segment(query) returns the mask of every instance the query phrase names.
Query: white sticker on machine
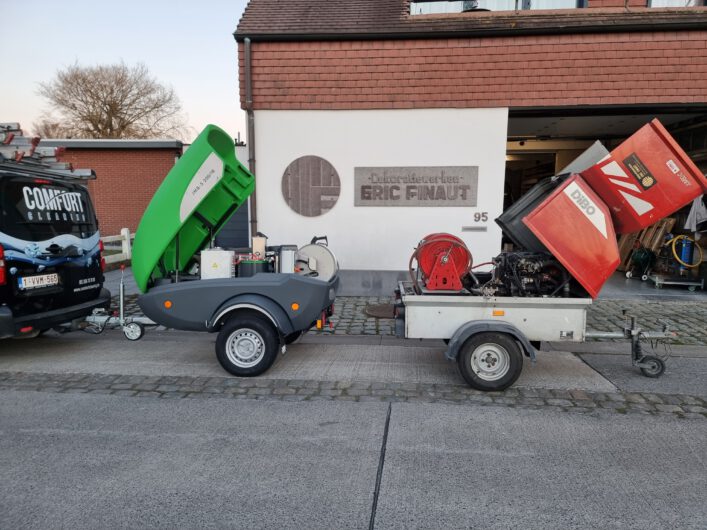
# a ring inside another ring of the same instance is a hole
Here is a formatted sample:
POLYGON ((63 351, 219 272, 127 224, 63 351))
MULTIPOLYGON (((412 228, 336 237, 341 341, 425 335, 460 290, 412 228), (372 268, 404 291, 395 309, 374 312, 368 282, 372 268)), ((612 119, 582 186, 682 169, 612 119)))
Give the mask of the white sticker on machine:
POLYGON ((223 161, 215 153, 211 153, 203 163, 190 182, 182 199, 180 207, 180 221, 183 222, 189 217, 199 204, 214 187, 219 181, 223 175, 224 167, 223 161))
POLYGON ((580 186, 574 180, 562 191, 569 197, 572 202, 598 230, 602 234, 604 238, 608 239, 608 234, 606 221, 606 217, 604 213, 580 186))

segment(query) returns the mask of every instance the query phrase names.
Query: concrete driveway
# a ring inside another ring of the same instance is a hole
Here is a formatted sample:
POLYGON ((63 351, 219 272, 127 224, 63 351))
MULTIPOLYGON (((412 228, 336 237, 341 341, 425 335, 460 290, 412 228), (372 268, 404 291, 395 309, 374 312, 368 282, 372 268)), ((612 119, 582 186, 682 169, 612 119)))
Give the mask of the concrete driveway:
MULTIPOLYGON (((62 335, 50 334, 35 340, 5 341, 0 356, 0 371, 35 372, 66 372, 167 376, 227 376, 214 357, 215 335, 168 331, 149 332, 138 342, 127 341, 118 331, 108 331, 99 337, 80 333, 62 335)), ((444 344, 440 341, 403 341, 390 338, 379 344, 372 344, 363 337, 318 337, 314 336, 289 346, 286 355, 280 357, 265 376, 271 379, 306 379, 328 381, 362 381, 464 384, 456 365, 444 358, 444 344)), ((541 353, 535 366, 527 360, 517 386, 535 388, 568 388, 610 392, 616 390, 613 384, 572 353, 554 351, 541 353)))
POLYGON ((0 391, 0 511, 3 528, 539 528, 636 528, 703 528, 707 519, 706 488, 707 422, 674 418, 614 415, 595 417, 555 411, 430 404, 246 401, 222 399, 190 400, 0 391))
POLYGON ((454 364, 444 360, 442 343, 401 341, 379 337, 309 338, 291 347, 264 376, 252 379, 230 378, 215 361, 213 336, 155 330, 134 344, 118 333, 51 335, 35 340, 2 341, 0 355, 0 527, 15 528, 448 528, 704 528, 707 520, 704 492, 707 488, 707 400, 677 384, 681 378, 699 392, 706 357, 700 353, 683 353, 670 364, 667 387, 655 387, 630 366, 627 354, 595 353, 540 352, 537 366, 527 366, 517 385, 504 392, 484 394, 463 385, 454 364), (640 383, 650 390, 626 392, 640 383), (669 395, 654 392, 651 387, 672 391, 669 395))

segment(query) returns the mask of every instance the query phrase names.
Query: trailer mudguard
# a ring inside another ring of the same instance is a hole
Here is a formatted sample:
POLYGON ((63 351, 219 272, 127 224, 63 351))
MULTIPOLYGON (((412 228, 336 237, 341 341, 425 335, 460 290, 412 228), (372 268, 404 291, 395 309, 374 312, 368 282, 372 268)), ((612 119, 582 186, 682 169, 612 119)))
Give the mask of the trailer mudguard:
POLYGON ((292 322, 282 307, 277 303, 266 296, 254 294, 245 294, 233 298, 227 301, 218 308, 212 317, 207 323, 207 331, 216 331, 219 325, 229 318, 229 314, 240 309, 249 309, 260 313, 267 317, 280 332, 283 336, 295 332, 292 322))
POLYGON ((491 320, 478 320, 469 322, 461 326, 454 334, 450 340, 445 355, 450 360, 456 360, 461 346, 472 336, 482 332, 493 332, 504 333, 512 336, 520 343, 526 356, 530 357, 534 363, 536 359, 536 350, 524 334, 513 325, 507 322, 491 320))

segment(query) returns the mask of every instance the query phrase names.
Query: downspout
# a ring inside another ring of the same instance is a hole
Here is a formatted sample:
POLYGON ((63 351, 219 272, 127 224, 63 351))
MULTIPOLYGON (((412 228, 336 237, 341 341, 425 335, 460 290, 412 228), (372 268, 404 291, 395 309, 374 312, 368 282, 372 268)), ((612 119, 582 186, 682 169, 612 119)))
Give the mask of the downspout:
MULTIPOLYGON (((247 120, 248 167, 250 172, 256 176, 255 139, 255 127, 253 105, 252 82, 251 43, 251 39, 246 37, 244 40, 245 68, 245 85, 246 95, 245 97, 247 120)), ((250 233, 251 237, 257 234, 257 202, 256 198, 257 190, 257 177, 256 179, 256 186, 250 197, 250 233)))

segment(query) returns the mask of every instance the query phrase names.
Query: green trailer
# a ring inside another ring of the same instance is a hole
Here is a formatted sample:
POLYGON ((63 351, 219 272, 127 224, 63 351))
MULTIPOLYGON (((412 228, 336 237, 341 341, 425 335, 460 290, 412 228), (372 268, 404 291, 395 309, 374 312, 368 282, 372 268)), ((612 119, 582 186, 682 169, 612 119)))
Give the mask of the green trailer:
POLYGON ((241 376, 255 376, 270 368, 279 352, 312 326, 323 326, 331 314, 339 280, 337 260, 326 246, 315 240, 293 253, 291 245, 259 248, 256 256, 253 249, 212 249, 215 236, 237 209, 245 204, 255 185, 255 178, 237 158, 233 140, 219 127, 208 125, 170 171, 157 191, 145 212, 138 228, 133 246, 132 269, 137 285, 142 293, 137 302, 145 315, 158 324, 174 329, 218 333, 216 352, 219 362, 230 373, 241 376), (220 258, 212 263, 217 274, 205 263, 206 255, 220 258), (253 262, 259 263, 259 269, 253 269, 253 262))

